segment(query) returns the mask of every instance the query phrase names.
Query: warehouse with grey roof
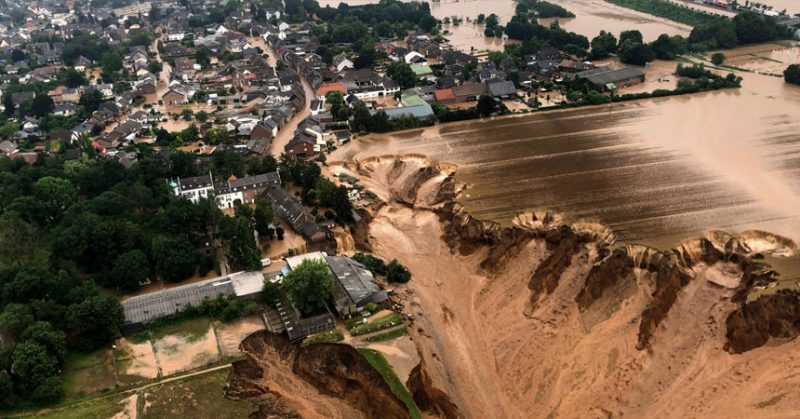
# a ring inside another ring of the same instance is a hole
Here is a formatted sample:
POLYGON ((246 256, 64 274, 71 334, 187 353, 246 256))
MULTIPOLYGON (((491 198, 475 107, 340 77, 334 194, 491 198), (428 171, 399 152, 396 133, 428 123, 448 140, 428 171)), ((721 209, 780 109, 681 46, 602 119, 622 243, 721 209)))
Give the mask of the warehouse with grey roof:
POLYGON ((197 306, 205 300, 212 299, 222 296, 234 296, 240 298, 251 298, 257 296, 263 289, 263 274, 259 272, 240 272, 229 275, 158 291, 129 298, 122 303, 125 318, 124 327, 125 331, 134 331, 153 321, 176 314, 184 310, 189 306, 197 306))
POLYGON ((600 90, 615 90, 618 88, 645 82, 645 74, 639 69, 635 67, 627 67, 616 70, 605 67, 601 67, 577 73, 574 77, 578 78, 582 78, 587 80, 600 90))

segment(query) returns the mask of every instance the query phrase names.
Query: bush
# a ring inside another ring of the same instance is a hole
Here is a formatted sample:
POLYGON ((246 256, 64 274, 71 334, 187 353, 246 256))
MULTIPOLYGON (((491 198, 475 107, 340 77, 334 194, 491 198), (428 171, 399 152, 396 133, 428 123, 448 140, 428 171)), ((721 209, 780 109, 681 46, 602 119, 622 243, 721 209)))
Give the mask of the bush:
POLYGON ((411 278, 411 273, 401 264, 394 258, 387 266, 387 279, 389 282, 404 283, 408 282, 411 278))
POLYGON ((789 83, 794 84, 800 85, 800 64, 793 64, 788 66, 784 72, 784 76, 785 82, 789 83))
POLYGON ((724 64, 723 63, 725 59, 725 55, 722 53, 717 52, 717 53, 712 54, 711 59, 711 60, 713 64, 718 66, 722 64, 724 64))
POLYGON ((385 262, 381 259, 371 255, 367 255, 362 253, 357 253, 351 258, 354 260, 362 264, 375 275, 387 275, 387 268, 385 262))

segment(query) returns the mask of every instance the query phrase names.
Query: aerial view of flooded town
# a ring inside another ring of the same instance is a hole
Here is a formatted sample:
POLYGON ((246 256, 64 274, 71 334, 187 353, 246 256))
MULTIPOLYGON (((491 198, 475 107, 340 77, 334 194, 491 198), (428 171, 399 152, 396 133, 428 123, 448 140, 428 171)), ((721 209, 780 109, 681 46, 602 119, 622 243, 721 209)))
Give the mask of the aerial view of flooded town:
POLYGON ((800 415, 800 48, 800 0, 164 0, 0 0, 0 416, 58 418, 790 418, 800 415))

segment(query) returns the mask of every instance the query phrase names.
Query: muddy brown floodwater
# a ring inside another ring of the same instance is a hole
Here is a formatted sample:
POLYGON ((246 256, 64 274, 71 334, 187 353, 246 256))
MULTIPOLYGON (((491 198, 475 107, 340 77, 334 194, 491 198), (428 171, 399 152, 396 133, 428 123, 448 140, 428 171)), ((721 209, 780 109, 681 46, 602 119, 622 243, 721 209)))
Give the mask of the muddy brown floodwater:
MULTIPOLYGON (((687 36, 692 28, 678 23, 613 5, 602 0, 552 0, 575 14, 577 18, 559 19, 560 25, 567 30, 584 35, 591 39, 602 30, 609 31, 617 35, 623 30, 636 29, 642 32, 644 38, 648 41, 656 39, 662 33, 687 36)), ((497 15, 501 25, 505 25, 513 16, 516 3, 512 0, 445 0, 434 2, 427 0, 431 5, 431 12, 438 19, 456 16, 463 18, 465 22, 458 26, 446 25, 444 29, 452 32, 446 36, 454 47, 469 51, 472 47, 476 50, 503 50, 504 40, 483 37, 483 26, 467 22, 467 19, 473 20, 481 13, 487 15, 493 13, 497 15)), ((379 0, 319 0, 320 6, 336 7, 342 2, 352 6, 375 3, 379 0)), ((540 23, 548 26, 554 19, 542 19, 540 23)))
POLYGON ((710 228, 734 231, 761 229, 800 239, 800 134, 800 88, 786 85, 779 78, 748 73, 741 89, 715 92, 516 117, 451 124, 357 141, 352 149, 334 157, 344 159, 391 153, 418 153, 459 165, 457 180, 469 186, 460 199, 471 215, 507 224, 518 213, 535 208, 562 212, 568 220, 589 219, 609 225, 621 240, 666 248, 710 228))

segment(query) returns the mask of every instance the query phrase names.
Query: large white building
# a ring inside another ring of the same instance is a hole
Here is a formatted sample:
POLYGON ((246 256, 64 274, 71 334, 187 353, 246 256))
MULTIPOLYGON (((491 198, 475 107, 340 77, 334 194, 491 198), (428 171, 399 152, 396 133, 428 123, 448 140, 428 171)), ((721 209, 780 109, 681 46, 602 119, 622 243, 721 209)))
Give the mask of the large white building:
POLYGON ((241 178, 232 177, 223 182, 215 182, 210 174, 206 175, 183 179, 179 178, 175 181, 169 182, 175 195, 188 199, 194 203, 204 198, 208 198, 213 195, 220 209, 232 208, 239 204, 254 204, 255 197, 271 186, 281 186, 280 176, 278 171, 241 178))

